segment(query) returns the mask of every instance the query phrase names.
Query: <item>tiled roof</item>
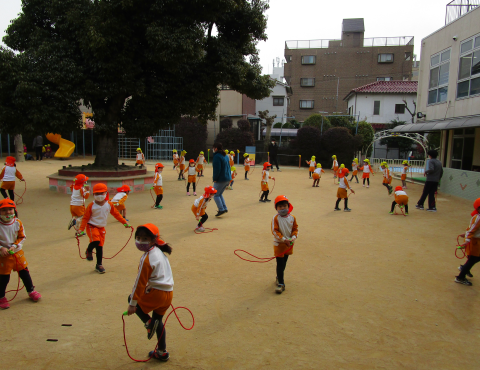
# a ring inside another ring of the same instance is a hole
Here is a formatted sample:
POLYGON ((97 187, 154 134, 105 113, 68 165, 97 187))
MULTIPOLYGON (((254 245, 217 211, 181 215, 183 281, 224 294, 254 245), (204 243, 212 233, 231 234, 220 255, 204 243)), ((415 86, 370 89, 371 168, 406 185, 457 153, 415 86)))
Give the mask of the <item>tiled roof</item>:
POLYGON ((418 81, 410 81, 395 80, 391 81, 378 81, 352 89, 347 95, 344 99, 345 101, 351 94, 358 93, 375 93, 408 94, 415 94, 417 91, 418 81))

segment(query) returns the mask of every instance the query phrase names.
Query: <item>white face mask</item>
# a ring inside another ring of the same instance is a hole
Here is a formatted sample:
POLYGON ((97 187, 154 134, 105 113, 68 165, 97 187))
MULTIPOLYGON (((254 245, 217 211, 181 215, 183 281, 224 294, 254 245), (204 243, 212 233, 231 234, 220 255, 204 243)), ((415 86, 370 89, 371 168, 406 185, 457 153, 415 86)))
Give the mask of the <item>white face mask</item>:
POLYGON ((288 209, 281 209, 283 210, 278 210, 278 214, 282 216, 286 216, 288 213, 288 209))
POLYGON ((106 194, 101 194, 103 195, 94 195, 94 199, 99 202, 101 202, 105 200, 106 196, 106 194))
POLYGON ((9 215, 1 215, 0 218, 2 221, 7 222, 8 222, 14 219, 15 215, 13 214, 9 215))

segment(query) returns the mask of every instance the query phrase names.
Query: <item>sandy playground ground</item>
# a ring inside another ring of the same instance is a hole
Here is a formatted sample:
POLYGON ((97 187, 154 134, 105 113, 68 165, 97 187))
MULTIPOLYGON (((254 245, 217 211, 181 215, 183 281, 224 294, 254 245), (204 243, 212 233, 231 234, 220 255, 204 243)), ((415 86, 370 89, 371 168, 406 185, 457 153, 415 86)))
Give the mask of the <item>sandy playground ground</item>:
MULTIPOLYGON (((147 369, 156 367, 180 369, 473 369, 479 366, 479 341, 480 267, 473 268, 473 288, 453 282, 460 262, 454 257, 455 239, 468 225, 473 202, 440 194, 436 214, 413 208, 421 193, 422 186, 409 185, 410 217, 388 215, 392 200, 381 183, 381 175, 374 176, 370 189, 354 184, 357 193, 349 198, 351 213, 333 212, 337 188, 328 169, 318 188, 313 188, 306 169, 285 168, 272 174, 277 180, 273 195, 286 194, 292 202, 299 226, 299 237, 285 273, 286 291, 280 295, 274 294, 275 262, 261 264, 242 261, 232 253, 239 247, 262 257, 273 256, 270 222, 275 212, 273 204, 258 203, 261 172, 258 166, 248 181, 244 180, 241 165, 233 191, 225 190, 225 199, 230 212, 217 220, 215 202, 211 202, 207 211, 210 217, 205 226, 219 228, 211 234, 197 235, 193 232, 196 222, 190 209, 195 197, 188 197, 170 164, 164 169, 164 210, 151 210, 152 200, 148 192, 132 193, 127 201, 127 217, 133 226, 151 222, 159 226, 164 239, 174 247, 170 259, 175 281, 173 305, 190 307, 196 317, 193 331, 183 331, 172 314, 167 325, 167 347, 171 355, 170 362, 135 363, 128 358, 123 341, 121 313, 125 311, 141 255, 132 242, 115 259, 103 261, 107 273, 101 276, 94 271, 94 263, 79 258, 73 230, 66 231, 69 218, 69 196, 49 191, 47 176, 66 164, 79 165, 93 160, 71 160, 62 162, 51 159, 40 162, 19 163, 18 168, 26 178, 28 187, 24 203, 17 207, 28 237, 24 247, 34 284, 44 298, 33 304, 22 290, 8 309, 0 312, 1 368, 7 369, 147 369)), ((127 339, 132 356, 142 360, 155 347, 155 340, 148 341, 141 321, 135 316, 126 318, 127 339)), ((104 256, 112 256, 125 244, 130 232, 110 216, 104 256)), ((208 166, 198 186, 202 189, 211 183, 212 169, 208 166)), ((189 314, 184 311, 178 313, 188 327, 192 323, 189 314)), ((17 274, 13 273, 8 289, 16 288, 17 274)), ((89 241, 85 236, 81 241, 82 255, 89 241)), ((17 193, 23 191, 23 184, 17 181, 17 193)))

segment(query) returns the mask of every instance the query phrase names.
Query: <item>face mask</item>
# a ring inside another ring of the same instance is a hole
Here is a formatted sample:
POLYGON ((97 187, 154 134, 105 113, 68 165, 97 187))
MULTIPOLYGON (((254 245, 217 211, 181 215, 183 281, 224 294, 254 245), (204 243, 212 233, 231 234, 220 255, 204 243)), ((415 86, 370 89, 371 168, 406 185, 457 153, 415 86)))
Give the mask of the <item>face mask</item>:
POLYGON ((8 222, 14 219, 15 215, 13 214, 11 215, 1 215, 0 218, 2 221, 7 222, 8 222))
POLYGON ((288 209, 281 209, 283 210, 278 210, 278 214, 282 216, 286 216, 288 213, 288 209))
POLYGON ((94 195, 94 199, 99 202, 101 202, 105 200, 106 196, 106 194, 102 194, 104 195, 94 195))
POLYGON ((141 242, 136 240, 135 243, 136 246, 138 250, 144 252, 148 252, 150 250, 151 246, 150 247, 150 242, 141 242))

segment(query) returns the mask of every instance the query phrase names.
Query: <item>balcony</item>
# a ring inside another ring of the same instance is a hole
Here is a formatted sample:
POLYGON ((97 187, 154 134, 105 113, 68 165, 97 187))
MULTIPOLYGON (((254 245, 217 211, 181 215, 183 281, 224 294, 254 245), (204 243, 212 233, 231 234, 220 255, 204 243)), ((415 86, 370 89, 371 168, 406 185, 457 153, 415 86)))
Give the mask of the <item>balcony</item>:
MULTIPOLYGON (((315 40, 289 40, 285 42, 285 49, 319 49, 333 47, 344 47, 341 40, 317 39, 315 40)), ((387 37, 365 38, 363 40, 363 47, 372 47, 393 46, 397 46, 414 45, 414 36, 403 36, 401 37, 387 37)))
POLYGON ((450 23, 464 15, 469 12, 473 10, 480 5, 480 0, 454 0, 446 5, 445 25, 450 23))

